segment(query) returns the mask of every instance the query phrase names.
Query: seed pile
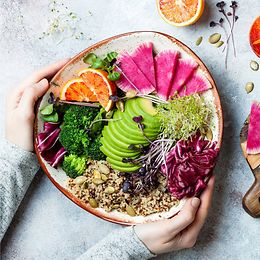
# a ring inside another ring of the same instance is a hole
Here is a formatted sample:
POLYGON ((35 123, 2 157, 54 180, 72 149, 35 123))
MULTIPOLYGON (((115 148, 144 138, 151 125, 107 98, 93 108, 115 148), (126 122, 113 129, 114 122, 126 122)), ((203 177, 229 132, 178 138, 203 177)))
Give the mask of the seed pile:
POLYGON ((125 213, 131 216, 139 215, 144 216, 154 213, 158 213, 167 211, 172 207, 178 205, 179 201, 166 191, 166 180, 164 176, 160 174, 159 179, 158 177, 159 184, 158 188, 146 195, 138 196, 132 195, 129 193, 125 192, 121 189, 122 185, 127 179, 119 173, 121 172, 111 169, 106 161, 89 161, 87 169, 85 173, 75 179, 69 179, 68 183, 68 187, 74 195, 85 203, 89 203, 91 207, 95 208, 99 207, 102 208, 108 212, 115 210, 125 213))

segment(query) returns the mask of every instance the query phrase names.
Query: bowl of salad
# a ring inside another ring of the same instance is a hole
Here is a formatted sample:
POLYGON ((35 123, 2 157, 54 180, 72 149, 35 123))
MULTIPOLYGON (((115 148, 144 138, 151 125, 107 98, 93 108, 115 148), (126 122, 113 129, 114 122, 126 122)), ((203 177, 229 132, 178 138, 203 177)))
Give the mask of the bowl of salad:
POLYGON ((198 57, 185 45, 171 36, 157 32, 142 31, 123 34, 102 41, 84 50, 68 62, 54 77, 50 83, 51 87, 38 104, 34 129, 36 154, 43 170, 56 187, 80 207, 101 218, 116 223, 129 225, 147 222, 170 217, 178 213, 187 198, 199 195, 205 188, 214 168, 222 141, 223 119, 221 104, 216 85, 209 71, 198 57))

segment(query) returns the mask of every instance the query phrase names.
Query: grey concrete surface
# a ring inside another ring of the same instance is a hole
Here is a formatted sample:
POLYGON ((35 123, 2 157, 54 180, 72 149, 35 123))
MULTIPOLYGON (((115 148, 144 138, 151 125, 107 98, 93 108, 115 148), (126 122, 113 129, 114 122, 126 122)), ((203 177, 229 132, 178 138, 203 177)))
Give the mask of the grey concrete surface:
MULTIPOLYGON (((231 49, 228 69, 224 69, 224 56, 221 51, 208 44, 207 39, 210 34, 217 31, 223 32, 218 28, 209 28, 209 21, 220 17, 215 7, 216 1, 206 1, 206 6, 204 14, 197 24, 184 28, 174 28, 160 19, 156 9, 155 0, 109 0, 93 0, 57 1, 62 3, 81 17, 79 24, 78 31, 84 33, 85 39, 79 40, 68 38, 57 44, 58 36, 56 35, 39 40, 39 38, 46 27, 51 14, 48 0, 0 0, 0 66, 1 70, 0 83, 0 92, 1 102, 0 111, 1 133, 3 133, 3 120, 4 116, 3 97, 27 75, 32 71, 63 57, 70 57, 92 44, 107 37, 124 32, 138 30, 153 30, 167 33, 184 42, 198 54, 209 68, 218 86, 224 111, 225 123, 223 146, 216 170, 216 186, 211 210, 207 221, 200 235, 195 248, 181 251, 158 257, 158 259, 204 259, 217 260, 228 259, 255 260, 260 259, 260 219, 254 219, 245 213, 241 206, 241 198, 253 182, 253 177, 248 166, 241 153, 239 142, 239 132, 242 125, 249 112, 251 100, 260 100, 260 71, 254 72, 250 70, 249 63, 251 59, 259 60, 250 49, 248 41, 248 33, 251 24, 260 11, 260 0, 240 0, 239 17, 235 30, 235 40, 237 48, 237 58, 233 57, 231 49), (247 81, 253 81, 256 89, 248 96, 244 90, 244 86, 247 81), (200 35, 204 36, 204 40, 200 47, 195 46, 196 40, 200 35)), ((43 260, 48 259, 53 260, 74 259, 113 230, 121 227, 101 220, 85 212, 70 201, 56 189, 43 173, 39 171, 17 213, 2 243, 2 250, 1 254, 3 260, 43 260)), ((64 6, 61 13, 67 10, 64 6)))

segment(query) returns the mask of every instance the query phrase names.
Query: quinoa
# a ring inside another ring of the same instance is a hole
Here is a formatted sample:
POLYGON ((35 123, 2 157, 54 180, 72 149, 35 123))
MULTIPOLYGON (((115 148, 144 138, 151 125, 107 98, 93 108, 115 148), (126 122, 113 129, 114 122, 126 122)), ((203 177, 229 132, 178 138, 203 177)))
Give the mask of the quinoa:
POLYGON ((147 194, 142 194, 134 195, 130 193, 123 192, 121 188, 124 181, 125 181, 125 177, 118 175, 120 171, 113 170, 106 161, 89 161, 87 168, 83 175, 73 179, 68 179, 68 187, 74 195, 85 203, 89 203, 93 207, 97 207, 102 208, 108 212, 115 210, 120 212, 127 213, 132 216, 138 215, 145 216, 155 213, 160 213, 168 211, 171 207, 179 205, 179 201, 170 194, 165 187, 166 187, 166 180, 163 175, 159 174, 158 179, 159 183, 158 187, 147 194))

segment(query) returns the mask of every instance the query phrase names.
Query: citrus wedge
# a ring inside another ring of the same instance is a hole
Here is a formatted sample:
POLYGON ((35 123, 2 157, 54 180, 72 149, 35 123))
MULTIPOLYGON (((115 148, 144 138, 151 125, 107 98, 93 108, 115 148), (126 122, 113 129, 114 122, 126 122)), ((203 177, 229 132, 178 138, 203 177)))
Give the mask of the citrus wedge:
POLYGON ((70 80, 63 86, 60 95, 60 99, 62 100, 73 101, 84 102, 82 101, 91 102, 95 102, 97 101, 97 97, 96 96, 90 89, 86 84, 82 78, 76 78, 71 80, 70 80))
POLYGON ((108 73, 102 70, 89 68, 88 68, 81 70, 78 75, 83 79, 85 83, 96 96, 100 104, 104 107, 106 111, 108 111, 112 108, 113 104, 113 101, 108 98, 112 95, 116 95, 116 87, 114 83, 107 78, 108 74, 108 73))
POLYGON ((172 25, 180 27, 185 26, 187 26, 195 23, 201 16, 204 10, 204 0, 156 0, 157 2, 157 7, 160 14, 163 19, 168 23, 172 25))

